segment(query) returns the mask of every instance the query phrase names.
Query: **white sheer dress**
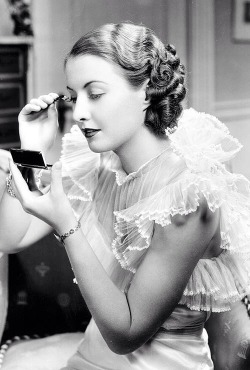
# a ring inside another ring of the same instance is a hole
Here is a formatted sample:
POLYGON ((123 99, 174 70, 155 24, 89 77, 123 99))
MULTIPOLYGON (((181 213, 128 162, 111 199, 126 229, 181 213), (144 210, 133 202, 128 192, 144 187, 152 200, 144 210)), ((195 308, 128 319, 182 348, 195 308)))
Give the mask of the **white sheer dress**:
POLYGON ((230 309, 230 303, 240 299, 249 292, 248 260, 250 239, 250 191, 249 182, 244 176, 230 173, 225 165, 241 148, 239 142, 229 134, 227 127, 212 116, 190 109, 184 111, 174 132, 167 132, 170 144, 166 150, 142 166, 135 172, 128 175, 123 171, 119 159, 114 153, 108 152, 100 155, 90 151, 80 129, 76 126, 64 137, 62 158, 65 189, 77 216, 82 218, 82 227, 91 245, 110 276, 120 289, 126 291, 133 276, 149 248, 154 224, 158 222, 163 228, 170 224, 172 215, 193 213, 199 205, 200 194, 204 196, 211 211, 220 210, 221 253, 218 257, 199 261, 184 291, 179 304, 155 336, 139 349, 128 355, 116 355, 109 350, 94 321, 91 321, 76 354, 72 356, 64 369, 73 370, 146 370, 213 369, 204 324, 211 312, 222 312, 230 309), (176 155, 178 165, 170 164, 169 155, 176 155))
POLYGON ((209 208, 213 211, 220 208, 221 254, 215 258, 200 260, 195 268, 179 303, 171 315, 153 337, 139 349, 128 355, 117 355, 110 351, 92 319, 84 334, 61 334, 55 337, 26 342, 8 350, 3 369, 10 370, 106 370, 209 370, 213 368, 204 328, 204 324, 211 312, 222 312, 230 309, 231 303, 242 299, 249 291, 250 286, 248 265, 250 240, 250 183, 244 176, 230 173, 225 165, 241 148, 239 142, 230 135, 226 127, 214 117, 190 109, 184 111, 174 132, 168 133, 170 145, 165 151, 145 164, 137 171, 128 175, 124 172, 116 155, 109 152, 99 155, 90 151, 86 141, 77 125, 64 137, 62 158, 64 187, 77 217, 81 217, 82 228, 95 252, 115 284, 123 291, 127 290, 136 270, 142 261, 149 248, 154 224, 157 223, 166 228, 171 222, 171 217, 177 214, 187 214, 197 209, 201 195, 205 197, 209 208), (82 337, 77 351, 73 355, 80 336, 82 337), (169 156, 176 156, 176 162, 169 161, 169 156))

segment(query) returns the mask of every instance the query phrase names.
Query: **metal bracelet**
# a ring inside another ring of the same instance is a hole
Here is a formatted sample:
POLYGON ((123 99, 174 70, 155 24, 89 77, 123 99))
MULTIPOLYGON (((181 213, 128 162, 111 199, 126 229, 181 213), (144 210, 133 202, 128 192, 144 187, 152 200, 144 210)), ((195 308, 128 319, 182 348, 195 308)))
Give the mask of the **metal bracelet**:
POLYGON ((12 197, 16 198, 16 195, 13 189, 12 184, 12 174, 10 173, 6 178, 6 187, 8 194, 12 197))
POLYGON ((64 240, 68 237, 73 234, 79 229, 80 229, 81 225, 80 221, 78 219, 77 224, 75 227, 71 229, 67 232, 63 234, 58 236, 59 235, 54 234, 58 241, 59 240, 64 246, 65 244, 64 240))

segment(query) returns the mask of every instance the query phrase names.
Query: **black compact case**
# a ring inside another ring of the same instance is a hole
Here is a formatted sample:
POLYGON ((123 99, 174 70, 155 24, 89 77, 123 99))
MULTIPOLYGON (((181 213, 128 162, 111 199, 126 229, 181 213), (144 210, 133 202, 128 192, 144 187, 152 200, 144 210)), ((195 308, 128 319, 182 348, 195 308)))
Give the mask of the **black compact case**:
POLYGON ((37 151, 21 149, 17 149, 11 148, 10 151, 12 157, 15 164, 22 167, 33 168, 46 169, 50 169, 48 168, 53 166, 48 164, 47 164, 41 151, 37 151))

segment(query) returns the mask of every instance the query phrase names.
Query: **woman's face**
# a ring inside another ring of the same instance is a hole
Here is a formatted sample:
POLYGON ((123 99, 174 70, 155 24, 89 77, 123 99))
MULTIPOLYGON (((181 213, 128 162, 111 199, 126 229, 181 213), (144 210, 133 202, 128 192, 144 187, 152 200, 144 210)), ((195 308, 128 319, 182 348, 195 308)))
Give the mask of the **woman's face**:
POLYGON ((87 139, 90 149, 95 152, 102 152, 112 150, 118 153, 121 149, 129 150, 133 144, 137 143, 142 131, 147 129, 144 123, 145 114, 144 110, 148 104, 145 100, 145 84, 140 88, 135 88, 130 85, 122 75, 122 69, 100 57, 91 55, 73 57, 69 59, 66 65, 66 76, 69 93, 74 103, 73 117, 83 131, 87 139))

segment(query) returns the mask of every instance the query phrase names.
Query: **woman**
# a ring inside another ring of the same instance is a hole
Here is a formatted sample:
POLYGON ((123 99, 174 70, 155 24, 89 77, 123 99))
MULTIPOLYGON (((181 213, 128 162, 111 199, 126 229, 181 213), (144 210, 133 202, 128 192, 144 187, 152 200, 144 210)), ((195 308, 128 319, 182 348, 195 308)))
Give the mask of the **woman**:
POLYGON ((6 173, 8 173, 9 169, 8 159, 10 158, 10 155, 8 151, 3 149, 0 149, 0 171, 2 171, 6 173))
MULTIPOLYGON (((57 133, 56 138, 51 149, 46 153, 46 157, 47 163, 54 163, 59 160, 61 154, 62 144, 62 139, 64 135, 68 132, 70 132, 70 130, 74 124, 75 123, 72 116, 72 104, 63 100, 59 99, 56 105, 57 112, 58 116, 58 129, 57 133)), ((62 95, 61 93, 60 96, 62 95)))
MULTIPOLYGON (((70 358, 65 369, 159 370, 164 369, 214 369, 203 328, 210 313, 230 310, 230 303, 241 299, 250 287, 247 274, 239 255, 232 252, 247 252, 250 230, 246 218, 250 210, 249 183, 243 176, 230 174, 223 163, 231 158, 240 148, 238 141, 230 136, 227 128, 212 116, 198 113, 191 109, 182 113, 181 103, 185 95, 184 70, 172 46, 165 47, 152 31, 142 26, 122 23, 116 25, 108 24, 82 37, 73 47, 65 61, 68 93, 74 105, 73 114, 77 125, 65 136, 62 158, 53 166, 50 190, 43 195, 39 191, 31 192, 14 164, 9 163, 13 178, 8 183, 8 193, 3 197, 1 208, 1 250, 6 253, 21 250, 54 229, 64 244, 80 289, 93 318, 75 355, 70 358)), ((52 144, 56 128, 55 93, 32 99, 19 114, 22 148, 46 151, 52 144)))

